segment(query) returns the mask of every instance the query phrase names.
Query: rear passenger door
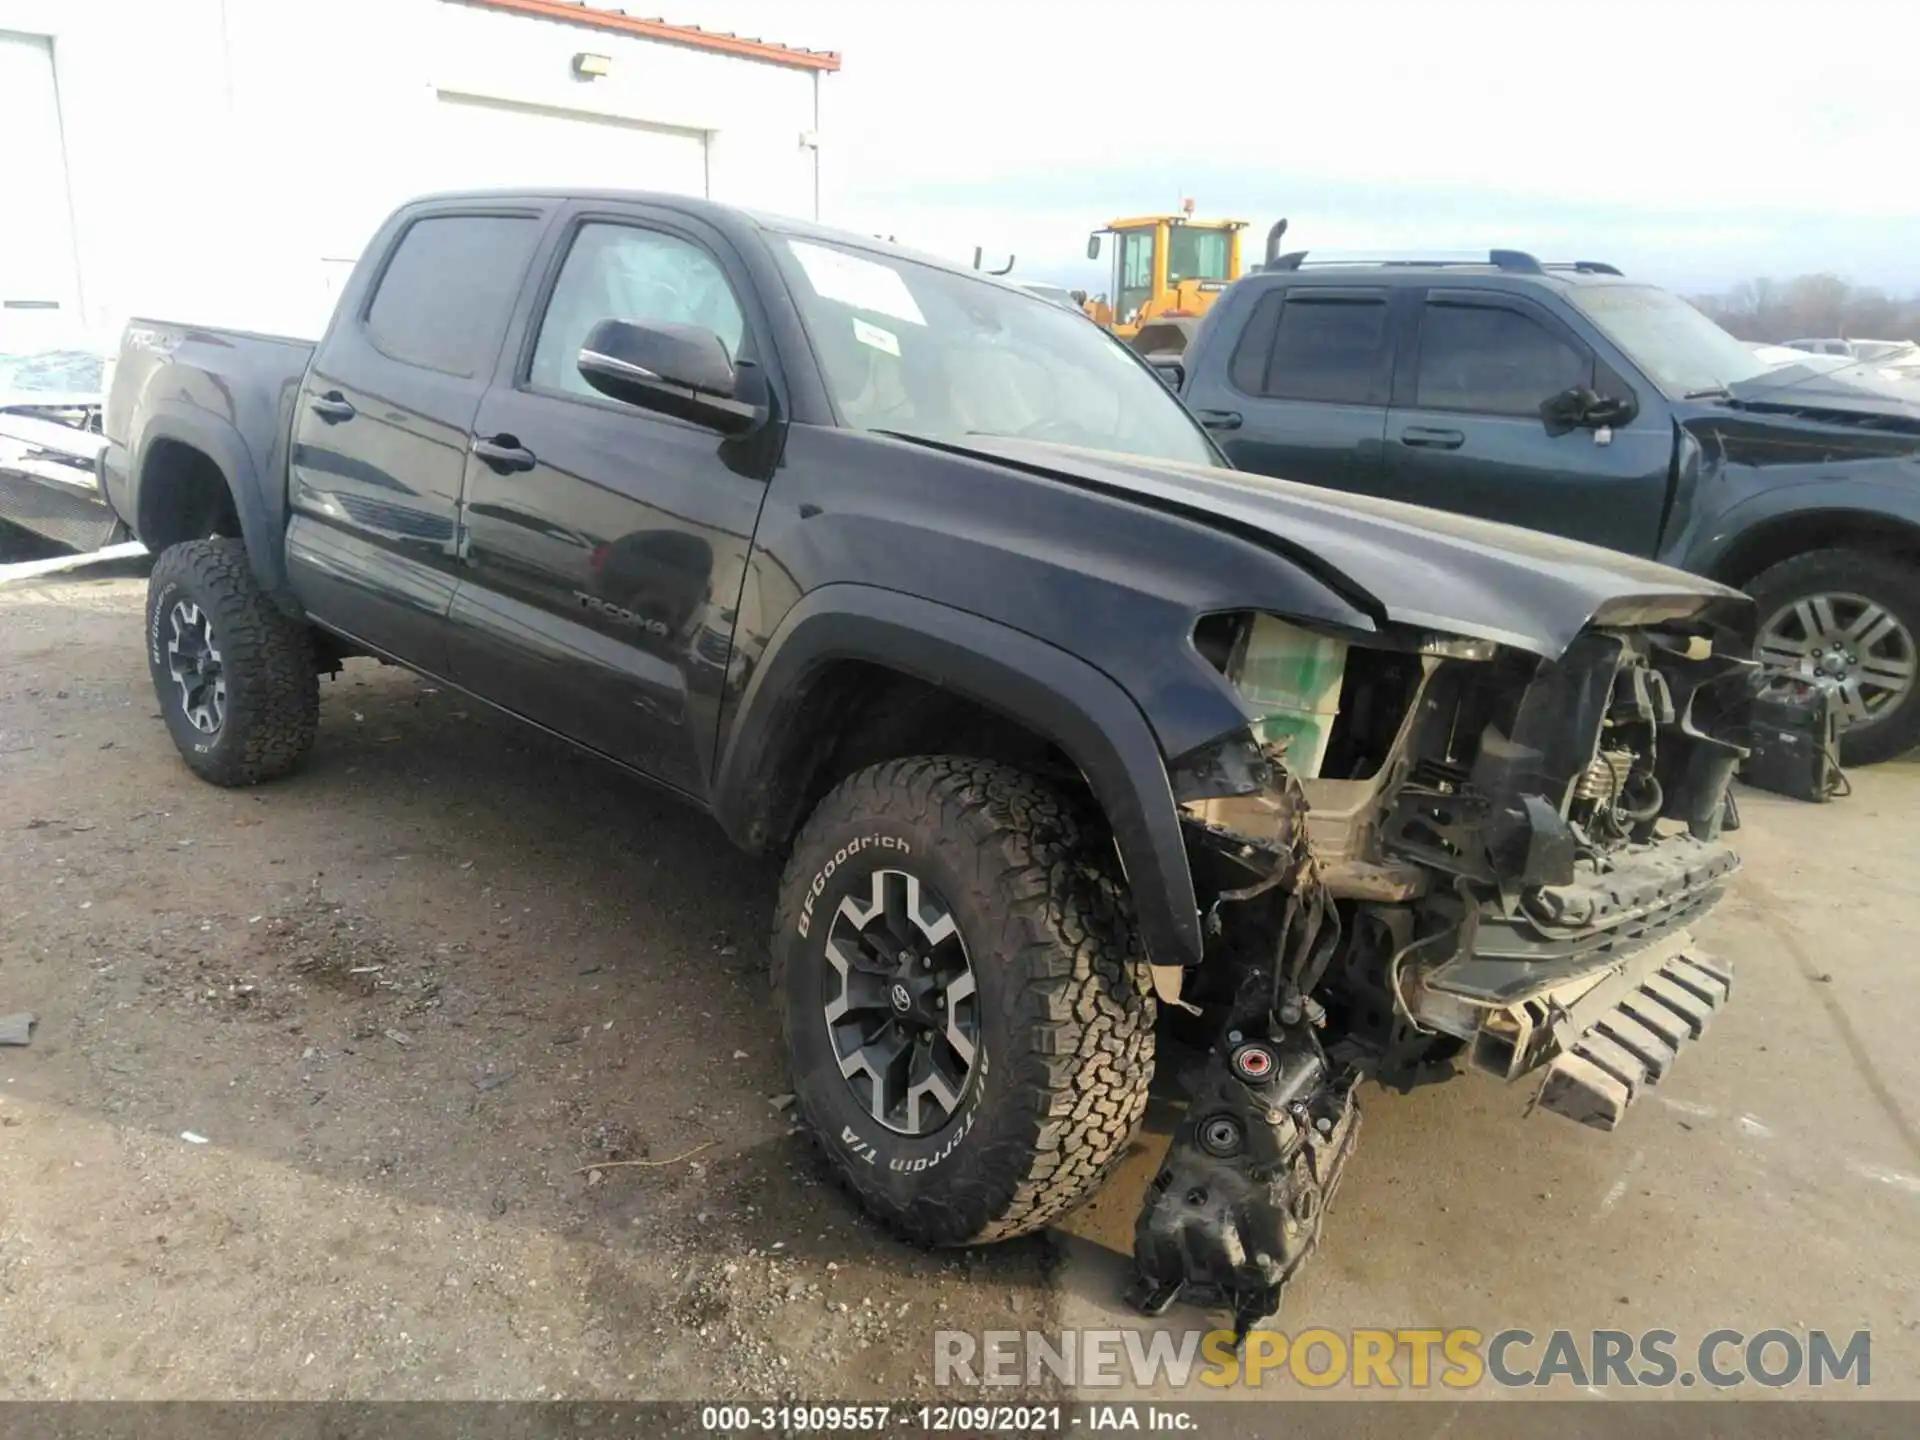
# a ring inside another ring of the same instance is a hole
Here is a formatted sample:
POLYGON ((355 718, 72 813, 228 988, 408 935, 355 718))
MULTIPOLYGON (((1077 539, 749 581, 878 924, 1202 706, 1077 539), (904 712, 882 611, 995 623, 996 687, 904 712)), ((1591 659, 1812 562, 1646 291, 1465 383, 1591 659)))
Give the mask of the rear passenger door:
POLYGON ((444 675, 447 667, 444 620, 457 582, 457 520, 471 425, 493 370, 513 306, 540 239, 544 219, 538 210, 458 206, 413 211, 390 237, 378 275, 364 293, 347 296, 295 398, 289 471, 288 561, 297 589, 314 617, 404 662, 444 675))
POLYGON ((1291 480, 1359 492, 1375 491, 1383 478, 1382 444, 1393 362, 1393 323, 1387 288, 1315 286, 1276 288, 1258 298, 1231 354, 1224 383, 1210 376, 1195 385, 1186 398, 1238 468, 1291 480))
POLYGON ((604 319, 700 325, 716 334, 736 361, 769 362, 751 290, 737 255, 716 234, 682 213, 640 206, 571 206, 540 266, 545 279, 524 303, 525 320, 480 408, 466 480, 462 578, 452 611, 452 672, 457 682, 503 706, 696 796, 706 795, 724 676, 753 531, 780 436, 777 420, 736 441, 699 425, 617 402, 592 389, 577 371, 578 352, 592 327, 604 319))
POLYGON ((1673 437, 1657 395, 1635 395, 1622 379, 1556 316, 1528 298, 1485 291, 1433 289, 1425 293, 1414 343, 1400 365, 1387 430, 1387 493, 1407 501, 1533 528, 1647 556, 1656 548, 1667 496, 1673 437), (1637 401, 1642 413, 1620 427, 1550 434, 1539 413, 1543 401, 1577 386, 1637 401))

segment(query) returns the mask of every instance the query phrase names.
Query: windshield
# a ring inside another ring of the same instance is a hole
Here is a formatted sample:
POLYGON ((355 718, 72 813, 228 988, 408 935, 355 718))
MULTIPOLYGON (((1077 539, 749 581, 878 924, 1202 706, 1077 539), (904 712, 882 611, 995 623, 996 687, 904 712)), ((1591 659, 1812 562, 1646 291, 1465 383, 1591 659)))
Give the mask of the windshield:
POLYGON ((1176 285, 1183 280, 1224 280, 1228 278, 1229 258, 1229 231, 1198 228, 1188 224, 1171 226, 1168 266, 1168 284, 1176 285))
POLYGON ((1719 390, 1770 372, 1774 367, 1687 302, 1666 291, 1643 286, 1593 285, 1570 287, 1571 300, 1666 392, 1674 397, 1719 390))
POLYGON ((810 239, 786 238, 775 247, 815 348, 836 409, 845 423, 856 429, 893 432, 963 444, 969 436, 1021 437, 1196 464, 1220 463, 1203 432, 1157 376, 1088 319, 1040 298, 941 268, 810 239))

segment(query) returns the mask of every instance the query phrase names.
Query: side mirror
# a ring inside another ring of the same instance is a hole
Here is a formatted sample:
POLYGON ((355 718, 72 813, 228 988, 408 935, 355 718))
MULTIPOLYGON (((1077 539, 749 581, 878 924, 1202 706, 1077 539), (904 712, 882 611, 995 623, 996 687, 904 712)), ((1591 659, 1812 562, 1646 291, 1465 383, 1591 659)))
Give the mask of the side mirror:
POLYGON ((1180 391, 1186 377, 1182 360, 1176 357, 1162 355, 1146 356, 1148 364, 1167 386, 1176 393, 1180 391))
POLYGON ((1089 235, 1086 251, 1086 258, 1090 260, 1097 259, 1100 255, 1102 235, 1098 232, 1094 232, 1089 235))
POLYGON ((1637 407, 1631 399, 1601 396, 1589 387, 1573 387, 1549 398, 1540 405, 1541 419, 1549 435, 1558 436, 1579 429, 1597 430, 1627 424, 1637 413, 1637 407))
POLYGON ((1632 399, 1619 397, 1601 397, 1587 407, 1587 424, 1589 428, 1616 427, 1625 425, 1637 416, 1637 405, 1632 399))
POLYGON ((741 391, 759 388, 757 381, 743 384, 753 367, 737 368, 717 335, 702 327, 672 323, 646 325, 610 319, 595 325, 576 359, 580 374, 598 392, 638 408, 670 415, 734 436, 756 427, 765 416, 765 407, 741 391))

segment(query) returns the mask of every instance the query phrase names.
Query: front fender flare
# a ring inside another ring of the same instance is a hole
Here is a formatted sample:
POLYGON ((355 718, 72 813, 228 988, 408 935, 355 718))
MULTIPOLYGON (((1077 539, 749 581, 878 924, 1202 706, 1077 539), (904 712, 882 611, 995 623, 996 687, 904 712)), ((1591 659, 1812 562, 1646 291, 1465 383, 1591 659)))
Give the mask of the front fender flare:
POLYGON ((1682 534, 1672 552, 1658 558, 1694 573, 1719 578, 1733 574, 1757 534, 1787 526, 1813 524, 1839 517, 1885 527, 1888 535, 1920 535, 1920 491, 1914 486, 1913 458, 1877 463, 1875 475, 1821 475, 1759 489, 1739 498, 1698 525, 1695 533, 1682 534))
POLYGON ((983 617, 894 591, 856 584, 835 584, 812 590, 785 616, 737 703, 712 790, 716 816, 735 841, 752 850, 765 846, 760 802, 770 779, 761 768, 780 752, 778 741, 811 672, 838 659, 874 663, 948 689, 1017 720, 1057 746, 1080 769, 1113 831, 1147 952, 1156 965, 1194 965, 1202 958, 1203 934, 1179 818, 1162 755, 1145 718, 1130 696, 1102 671, 1043 641, 983 617))

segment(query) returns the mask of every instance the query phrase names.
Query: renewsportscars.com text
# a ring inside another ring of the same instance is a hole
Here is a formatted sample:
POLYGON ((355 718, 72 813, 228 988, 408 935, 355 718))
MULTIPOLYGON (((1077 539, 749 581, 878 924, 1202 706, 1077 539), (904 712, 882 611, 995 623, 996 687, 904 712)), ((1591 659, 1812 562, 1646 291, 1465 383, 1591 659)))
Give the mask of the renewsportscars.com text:
POLYGON ((1531 1331, 1419 1328, 1334 1330, 1310 1327, 1293 1333, 1254 1330, 1239 1349, 1230 1330, 1145 1332, 1129 1330, 935 1332, 934 1380, 940 1387, 1021 1386, 1050 1380, 1082 1388, 1222 1389, 1229 1387, 1473 1388, 1484 1383, 1532 1390, 1552 1387, 1615 1388, 1845 1386, 1863 1390, 1871 1384, 1870 1332, 1717 1329, 1691 1342, 1668 1330, 1531 1331))

